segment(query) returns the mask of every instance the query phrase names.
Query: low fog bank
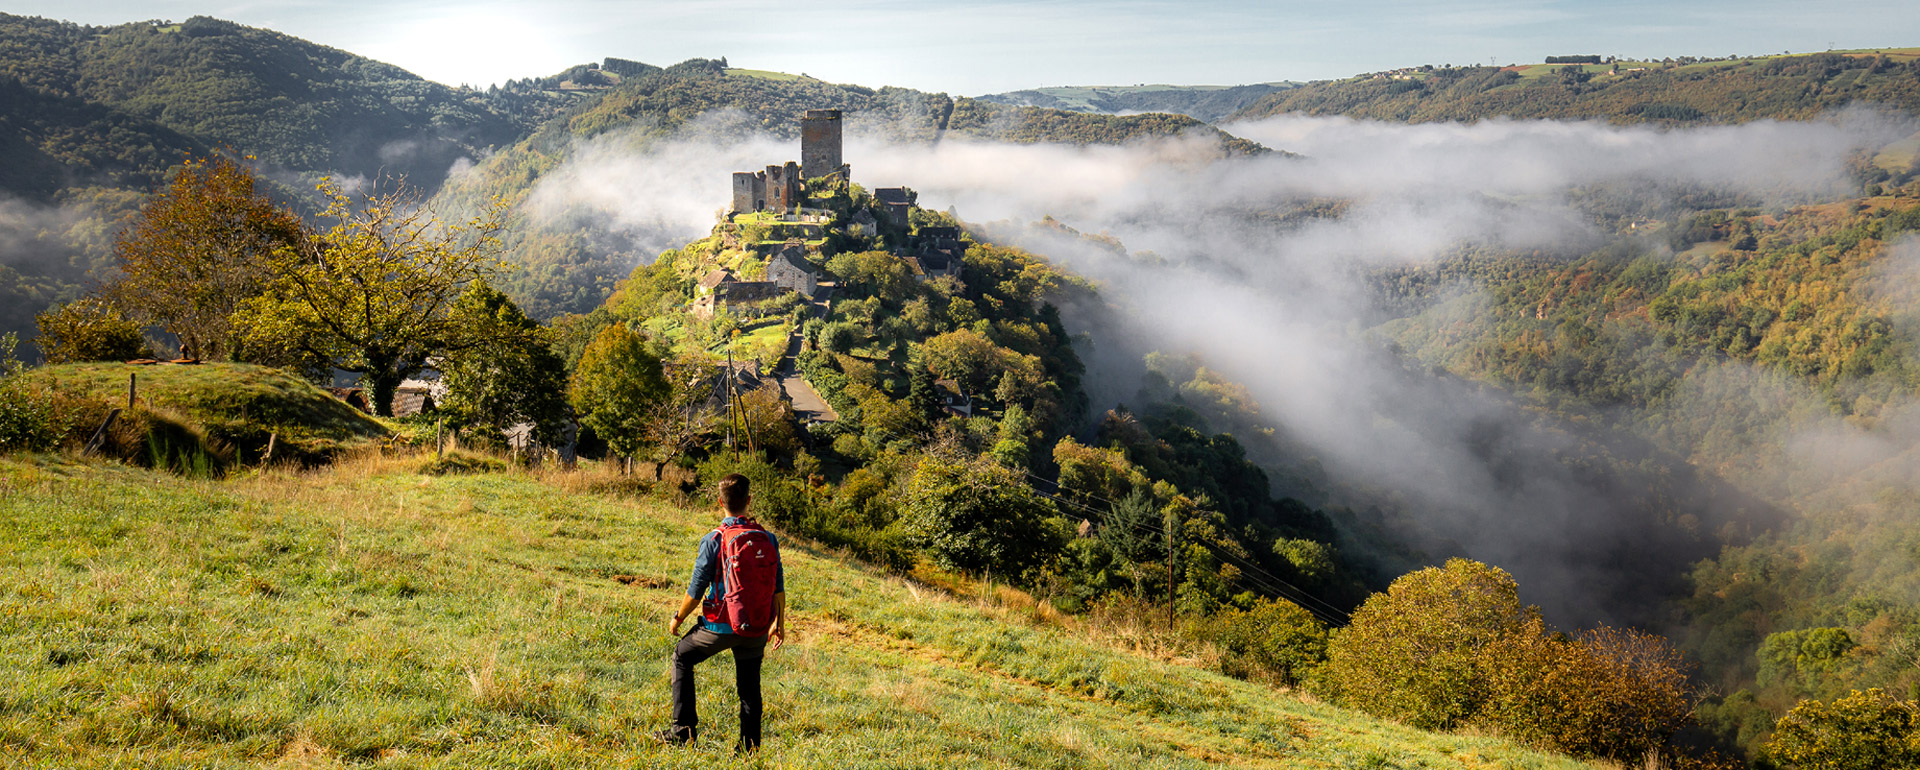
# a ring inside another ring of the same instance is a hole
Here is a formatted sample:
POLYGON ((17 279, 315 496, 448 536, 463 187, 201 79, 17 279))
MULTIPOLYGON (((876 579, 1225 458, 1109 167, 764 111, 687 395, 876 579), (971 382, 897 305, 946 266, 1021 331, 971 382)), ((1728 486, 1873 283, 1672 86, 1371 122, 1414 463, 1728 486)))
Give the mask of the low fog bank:
MULTIPOLYGON (((1707 194, 1774 207, 1827 198, 1845 188, 1847 156, 1910 134, 1912 126, 1877 113, 1851 112, 1823 121, 1672 130, 1579 123, 1497 121, 1411 126, 1326 118, 1283 117, 1225 127, 1232 133, 1306 157, 1219 158, 1217 148, 1199 136, 1123 146, 1016 145, 954 140, 926 146, 853 136, 844 155, 866 187, 910 186, 924 206, 956 211, 994 236, 1030 247, 1099 282, 1111 307, 1094 330, 1089 386, 1099 411, 1131 398, 1140 383, 1139 357, 1150 350, 1198 353, 1207 365, 1248 386, 1264 412, 1346 486, 1383 491, 1420 519, 1395 523, 1438 558, 1459 552, 1513 569, 1528 596, 1562 624, 1647 620, 1649 598, 1671 594, 1687 563, 1772 522, 1776 513, 1642 440, 1585 435, 1493 391, 1414 367, 1360 333, 1379 312, 1366 278, 1373 268, 1431 261, 1466 243, 1550 254, 1583 254, 1619 227, 1590 210, 1595 191, 1628 202, 1629 218, 1669 214, 1680 196, 1707 194), (1032 223, 1044 214, 1083 232, 1108 234, 1126 245, 1123 250, 1032 223), (1619 460, 1620 469, 1598 470, 1579 459, 1598 452, 1619 460)), ((655 142, 643 150, 614 138, 583 146, 569 165, 542 184, 533 204, 548 217, 594 217, 633 240, 637 253, 655 253, 704 234, 728 199, 727 173, 798 158, 798 144, 745 136, 728 142, 655 142)))
POLYGON ((16 332, 22 345, 16 353, 25 358, 39 355, 30 342, 38 333, 33 318, 52 304, 73 299, 109 276, 102 273, 109 268, 117 205, 123 208, 131 194, 107 193, 96 200, 84 200, 63 205, 49 205, 0 196, 0 334, 16 332))

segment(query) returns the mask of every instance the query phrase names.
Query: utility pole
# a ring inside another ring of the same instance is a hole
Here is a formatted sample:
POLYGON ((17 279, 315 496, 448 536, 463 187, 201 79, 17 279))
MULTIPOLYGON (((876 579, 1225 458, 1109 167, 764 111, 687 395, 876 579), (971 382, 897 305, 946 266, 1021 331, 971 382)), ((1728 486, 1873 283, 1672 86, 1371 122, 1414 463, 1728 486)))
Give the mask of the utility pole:
POLYGON ((727 368, 725 372, 727 401, 729 417, 728 428, 728 444, 735 462, 739 460, 738 446, 735 431, 737 423, 736 416, 734 378, 734 367, 732 353, 732 347, 734 339, 739 334, 737 329, 729 334, 727 342, 727 368))
POLYGON ((1175 562, 1177 529, 1179 524, 1177 511, 1169 511, 1167 530, 1167 558, 1168 580, 1167 615, 1168 627, 1171 631, 1175 621, 1175 597, 1176 591, 1175 562))

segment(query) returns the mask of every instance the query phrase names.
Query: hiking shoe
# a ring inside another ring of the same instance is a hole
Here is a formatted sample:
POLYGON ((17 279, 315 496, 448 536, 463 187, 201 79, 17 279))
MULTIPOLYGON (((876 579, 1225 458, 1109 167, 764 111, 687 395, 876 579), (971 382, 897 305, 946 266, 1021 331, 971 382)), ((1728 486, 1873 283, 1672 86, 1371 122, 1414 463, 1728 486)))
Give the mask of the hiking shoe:
POLYGON ((680 746, 691 743, 696 738, 696 730, 682 728, 666 728, 651 734, 654 739, 667 745, 680 746))

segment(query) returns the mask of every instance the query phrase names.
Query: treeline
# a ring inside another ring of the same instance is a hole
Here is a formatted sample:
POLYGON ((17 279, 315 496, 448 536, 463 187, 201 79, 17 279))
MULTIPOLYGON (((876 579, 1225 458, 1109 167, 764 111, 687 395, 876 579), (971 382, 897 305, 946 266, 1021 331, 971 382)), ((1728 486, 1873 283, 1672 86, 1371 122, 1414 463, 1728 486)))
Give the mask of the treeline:
POLYGON ((961 98, 956 101, 946 129, 961 134, 1015 143, 1121 144, 1146 138, 1197 134, 1215 140, 1224 154, 1253 155, 1266 153, 1268 149, 1256 143, 1230 135, 1197 119, 1180 114, 1154 113, 1125 116, 1092 114, 1025 106, 1009 106, 983 100, 961 98))
POLYGON ((1688 124, 1698 122, 1743 122, 1763 119, 1806 120, 1855 103, 1885 106, 1911 114, 1920 112, 1920 61, 1869 55, 1817 54, 1689 64, 1670 62, 1644 68, 1629 66, 1616 74, 1590 74, 1571 68, 1549 77, 1524 78, 1515 70, 1492 67, 1439 67, 1417 79, 1358 79, 1315 83, 1267 96, 1238 113, 1235 119, 1250 119, 1290 113, 1333 115, 1404 122, 1471 121, 1500 117, 1531 119, 1594 119, 1620 123, 1688 124))
POLYGON ((1417 320, 1401 326, 1397 338, 1426 359, 1527 392, 1571 399, 1586 408, 1649 407, 1665 399, 1696 360, 1715 358, 1754 363, 1797 377, 1827 397, 1835 413, 1875 415, 1897 395, 1920 389, 1920 370, 1885 308, 1865 304, 1856 286, 1869 277, 1887 242, 1920 229, 1920 207, 1899 198, 1889 204, 1846 213, 1809 206, 1775 218, 1750 209, 1712 210, 1680 217, 1654 235, 1626 238, 1593 253, 1573 259, 1467 251, 1427 268, 1383 274, 1381 287, 1392 295, 1429 295, 1464 278, 1486 286, 1485 303, 1477 334, 1464 337, 1417 320))
POLYGON ((1890 469, 1913 467, 1913 451, 1899 428, 1920 393, 1920 363, 1912 346, 1909 293, 1890 244, 1910 243, 1920 228, 1912 175, 1859 168, 1859 181, 1871 193, 1892 193, 1765 213, 1755 208, 1685 208, 1663 221, 1643 221, 1605 247, 1584 255, 1506 253, 1471 248, 1428 268, 1387 270, 1378 276, 1382 293, 1407 303, 1383 329, 1419 359, 1502 385, 1578 419, 1604 421, 1687 457, 1745 487, 1800 511, 1791 526, 1747 542, 1731 541, 1718 555, 1696 564, 1684 594, 1670 599, 1678 639, 1701 662, 1703 679, 1717 691, 1696 710, 1701 727, 1756 759, 1787 767, 1896 766, 1872 763, 1907 756, 1858 731, 1862 719, 1904 719, 1912 704, 1884 694, 1853 695, 1855 690, 1909 695, 1920 684, 1909 651, 1920 646, 1919 598, 1908 586, 1913 512, 1920 509, 1909 479, 1890 469), (1833 461, 1811 460, 1804 442, 1850 424, 1874 449, 1833 461), (1865 765, 1821 765, 1835 751, 1880 758, 1865 765))
POLYGON ((1291 86, 1287 84, 1250 84, 1226 87, 1162 86, 1130 87, 1077 87, 1032 89, 975 97, 980 101, 1015 107, 1026 106, 1084 112, 1125 113, 1153 112, 1186 115, 1202 121, 1211 122, 1226 118, 1262 97, 1291 86))

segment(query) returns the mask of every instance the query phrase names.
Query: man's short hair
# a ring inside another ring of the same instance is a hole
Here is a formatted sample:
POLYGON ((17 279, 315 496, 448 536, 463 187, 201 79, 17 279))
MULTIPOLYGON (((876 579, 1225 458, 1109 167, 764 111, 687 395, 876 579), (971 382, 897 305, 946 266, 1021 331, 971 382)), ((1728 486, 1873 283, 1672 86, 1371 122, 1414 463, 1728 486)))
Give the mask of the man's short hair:
POLYGON ((731 513, 738 514, 743 513, 746 509, 750 495, 750 480, 742 474, 735 473, 727 476, 720 480, 717 487, 719 503, 731 513))

